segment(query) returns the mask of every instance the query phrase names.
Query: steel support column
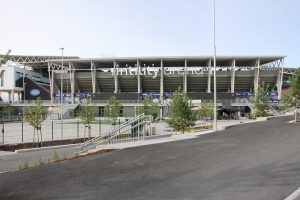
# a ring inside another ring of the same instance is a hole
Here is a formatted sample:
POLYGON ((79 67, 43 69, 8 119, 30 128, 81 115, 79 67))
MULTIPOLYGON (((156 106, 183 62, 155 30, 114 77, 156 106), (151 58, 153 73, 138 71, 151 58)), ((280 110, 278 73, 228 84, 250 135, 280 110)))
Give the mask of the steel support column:
POLYGON ((256 67, 254 69, 254 93, 255 95, 258 90, 259 84, 259 80, 260 64, 260 59, 258 59, 256 65, 256 67))
POLYGON ((282 97, 282 88, 283 80, 284 64, 284 59, 283 57, 280 61, 280 68, 278 68, 277 83, 277 89, 278 95, 278 99, 281 99, 282 97))
POLYGON ((141 93, 141 83, 140 68, 140 63, 138 59, 137 60, 137 80, 138 88, 137 92, 140 93, 141 93))
POLYGON ((160 117, 162 120, 163 116, 163 109, 164 99, 163 95, 164 91, 164 72, 163 63, 163 59, 161 59, 160 66, 160 104, 161 102, 160 117))
POLYGON ((73 105, 75 102, 75 69, 73 65, 69 62, 70 75, 70 79, 71 93, 71 101, 73 105))
POLYGON ((235 92, 235 74, 236 60, 234 59, 232 63, 231 74, 231 88, 230 92, 233 93, 235 92))
POLYGON ((96 71, 95 66, 93 61, 91 61, 91 70, 92 84, 92 93, 94 93, 95 95, 96 91, 96 71))
POLYGON ((187 93, 187 59, 185 59, 184 69, 183 82, 183 92, 186 93, 187 93))
POLYGON ((119 91, 118 86, 119 86, 118 81, 117 66, 117 64, 115 60, 114 63, 114 82, 115 86, 114 93, 118 93, 118 89, 119 91))
POLYGON ((212 72, 211 63, 211 58, 208 62, 208 71, 207 86, 207 92, 210 93, 211 93, 211 76, 212 72))

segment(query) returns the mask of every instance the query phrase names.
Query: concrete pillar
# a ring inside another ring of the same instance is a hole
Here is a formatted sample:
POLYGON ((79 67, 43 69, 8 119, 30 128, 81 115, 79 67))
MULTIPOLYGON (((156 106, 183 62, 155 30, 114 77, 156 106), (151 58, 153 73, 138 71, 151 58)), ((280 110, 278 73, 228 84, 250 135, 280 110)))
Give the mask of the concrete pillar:
POLYGON ((210 93, 211 93, 211 76, 212 72, 211 61, 213 60, 210 59, 208 63, 208 72, 207 87, 207 92, 210 93))
POLYGON ((254 93, 255 95, 258 90, 259 84, 259 71, 260 65, 260 61, 258 58, 257 63, 254 69, 254 93))
POLYGON ((183 92, 186 93, 187 93, 187 59, 185 59, 184 69, 183 82, 183 92))
POLYGON ((8 92, 8 102, 11 103, 12 99, 12 97, 11 92, 8 92))
POLYGON ((164 90, 164 78, 163 80, 164 74, 163 61, 161 58, 160 67, 160 104, 161 102, 160 117, 162 120, 163 116, 163 110, 164 96, 163 98, 164 90))
POLYGON ((115 86, 114 93, 118 93, 118 80, 117 69, 116 71, 117 67, 116 61, 114 61, 114 82, 115 86))
POLYGON ((15 102, 15 93, 13 89, 11 94, 12 98, 11 96, 12 102, 13 105, 15 102))
POLYGON ((138 59, 137 60, 137 80, 138 88, 137 93, 141 93, 141 80, 140 71, 141 67, 140 69, 140 63, 138 59))
POLYGON ((282 93, 281 95, 282 91, 283 77, 284 61, 284 59, 281 59, 280 62, 280 66, 282 67, 278 68, 277 81, 277 85, 278 99, 281 99, 282 97, 282 93))
POLYGON ((75 102, 75 71, 74 66, 70 63, 69 63, 71 71, 70 74, 71 72, 70 76, 71 74, 70 78, 71 84, 70 82, 71 88, 71 103, 74 104, 75 102))
POLYGON ((92 84, 92 93, 94 93, 95 95, 96 91, 96 71, 94 63, 91 61, 91 70, 92 84))
MULTIPOLYGON (((50 89, 50 97, 51 103, 54 103, 54 99, 53 94, 54 89, 52 88, 54 88, 53 79, 53 73, 54 73, 51 68, 50 64, 48 62, 48 71, 49 75, 50 89)), ((25 70, 24 72, 24 77, 25 75, 25 70)), ((24 101, 24 96, 23 99, 24 101)), ((24 92, 25 94, 25 91, 24 92)))
POLYGON ((236 60, 234 59, 232 64, 231 73, 231 88, 230 92, 233 93, 235 92, 235 74, 236 60))

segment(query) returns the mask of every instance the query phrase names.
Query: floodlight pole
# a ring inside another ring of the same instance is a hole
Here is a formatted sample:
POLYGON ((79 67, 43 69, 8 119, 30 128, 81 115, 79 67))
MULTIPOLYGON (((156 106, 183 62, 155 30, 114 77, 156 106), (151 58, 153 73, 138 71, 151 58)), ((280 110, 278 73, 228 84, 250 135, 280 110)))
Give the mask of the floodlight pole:
POLYGON ((215 13, 216 11, 215 0, 213 0, 213 26, 214 42, 214 122, 213 127, 214 131, 217 131, 217 95, 216 78, 216 22, 215 24, 216 18, 215 13))
POLYGON ((63 95, 62 97, 63 93, 63 69, 64 59, 63 61, 64 57, 63 58, 64 54, 63 56, 64 50, 64 48, 60 48, 60 49, 62 53, 62 59, 61 74, 61 84, 60 95, 61 111, 61 139, 63 139, 63 95))

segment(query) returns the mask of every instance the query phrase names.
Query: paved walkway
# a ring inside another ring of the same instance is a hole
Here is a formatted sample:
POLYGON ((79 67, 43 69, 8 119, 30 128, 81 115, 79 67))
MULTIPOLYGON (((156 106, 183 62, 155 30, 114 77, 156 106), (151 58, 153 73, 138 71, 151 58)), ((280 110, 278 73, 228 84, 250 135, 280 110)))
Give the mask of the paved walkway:
MULTIPOLYGON (((20 153, 0 151, 0 172, 17 170, 21 164, 27 162, 31 165, 37 160, 41 159, 47 162, 49 159, 53 161, 53 156, 56 150, 58 155, 62 158, 66 156, 68 157, 72 157, 76 155, 73 150, 74 146, 67 147, 61 148, 61 147, 36 151, 32 152, 24 152, 20 153)), ((209 131, 205 131, 183 134, 175 134, 170 137, 161 138, 148 140, 143 140, 135 142, 120 143, 107 145, 102 145, 97 148, 97 150, 105 148, 117 149, 121 149, 134 147, 155 144, 183 140, 189 139, 196 138, 202 135, 213 132, 212 130, 207 130, 209 131)), ((232 121, 219 121, 218 124, 219 129, 223 129, 226 126, 238 125, 241 124, 257 122, 257 120, 236 120, 232 121)), ((161 122, 162 123, 156 123, 155 125, 159 131, 160 135, 166 128, 166 124, 161 122)))
POLYGON ((130 199, 149 200, 153 199, 176 200, 188 199, 193 200, 282 200, 300 186, 300 150, 299 146, 300 138, 300 124, 287 123, 292 117, 283 117, 253 124, 246 124, 242 126, 237 126, 215 133, 207 134, 197 138, 125 149, 105 154, 63 162, 25 170, 0 174, 0 199, 42 199, 103 199, 107 200, 122 199, 130 199))

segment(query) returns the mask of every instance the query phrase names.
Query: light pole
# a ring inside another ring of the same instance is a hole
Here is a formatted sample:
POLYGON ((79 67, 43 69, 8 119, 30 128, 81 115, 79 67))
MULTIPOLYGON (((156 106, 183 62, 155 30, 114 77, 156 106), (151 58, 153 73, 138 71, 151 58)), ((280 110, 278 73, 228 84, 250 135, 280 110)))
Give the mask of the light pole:
POLYGON ((63 139, 63 95, 62 97, 63 93, 63 60, 64 56, 63 58, 64 54, 63 55, 64 51, 64 48, 60 48, 60 49, 62 53, 61 55, 62 55, 61 75, 61 84, 60 95, 61 111, 61 139, 63 139))
POLYGON ((213 126, 214 131, 217 131, 217 93, 216 89, 217 91, 216 84, 216 25, 215 20, 216 22, 215 10, 216 12, 215 0, 213 0, 213 26, 214 42, 214 128, 213 126))

